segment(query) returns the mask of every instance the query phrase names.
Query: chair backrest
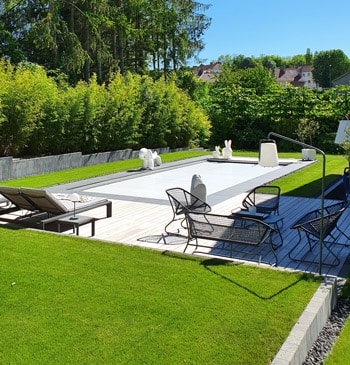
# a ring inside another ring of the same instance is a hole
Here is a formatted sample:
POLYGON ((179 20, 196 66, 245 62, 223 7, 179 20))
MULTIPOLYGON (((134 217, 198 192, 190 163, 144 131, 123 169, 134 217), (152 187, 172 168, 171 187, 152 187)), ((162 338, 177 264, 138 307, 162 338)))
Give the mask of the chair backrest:
POLYGON ((32 202, 31 202, 26 199, 21 193, 20 189, 16 187, 12 187, 2 186, 0 188, 0 194, 13 204, 20 209, 33 211, 38 209, 37 208, 32 202))
POLYGON ((245 245, 259 245, 266 241, 274 229, 267 224, 260 220, 237 216, 227 216, 214 214, 190 212, 186 214, 187 223, 188 223, 189 236, 193 238, 199 238, 215 240, 219 241, 232 242, 245 245))
POLYGON ((41 211, 53 214, 60 214, 69 212, 70 210, 50 193, 47 190, 41 189, 21 188, 20 191, 23 196, 41 211))
POLYGON ((258 213, 268 213, 266 214, 274 213, 278 213, 280 196, 280 187, 268 185, 263 185, 265 186, 260 186, 256 187, 252 190, 247 195, 242 202, 243 207, 248 209, 252 206, 255 206, 258 213))
POLYGON ((205 213, 211 211, 210 205, 194 195, 182 188, 173 188, 165 190, 167 194, 173 210, 175 215, 183 214, 189 211, 193 211, 205 213))
MULTIPOLYGON (((292 229, 297 229, 305 231, 308 234, 315 236, 316 238, 320 238, 321 232, 321 210, 319 209, 310 212, 306 214, 293 224, 292 229)), ((343 213, 346 208, 345 206, 345 202, 341 202, 326 207, 324 208, 323 227, 323 238, 326 238, 332 231, 336 226, 339 219, 343 213)))

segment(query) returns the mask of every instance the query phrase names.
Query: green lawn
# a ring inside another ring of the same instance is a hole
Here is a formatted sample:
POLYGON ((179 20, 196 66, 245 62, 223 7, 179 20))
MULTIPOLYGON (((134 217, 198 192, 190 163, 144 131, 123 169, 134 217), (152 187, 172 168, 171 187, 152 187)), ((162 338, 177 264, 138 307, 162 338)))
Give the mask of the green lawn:
POLYGON ((0 319, 0 364, 9 364, 247 364, 268 364, 277 352, 319 284, 321 279, 301 273, 292 273, 202 259, 101 242, 94 240, 20 229, 16 230, 0 228, 0 319))
MULTIPOLYGON (((79 238, 25 230, 12 230, 0 228, 0 250, 1 254, 0 275, 0 363, 29 364, 98 364, 102 363, 111 364, 268 364, 278 350, 319 284, 319 279, 298 273, 292 273, 174 255, 79 238)), ((140 167, 140 160, 135 159, 3 182, 2 185, 34 187, 39 188, 140 167)), ((320 190, 321 163, 317 163, 294 174, 273 182, 281 187, 282 193, 300 196, 315 196, 320 190)), ((339 177, 347 163, 343 157, 328 155, 327 160, 327 182, 339 177)), ((209 152, 162 154, 163 162, 207 154, 209 152)), ((335 358, 339 358, 349 342, 350 332, 347 324, 342 346, 335 358)), ((280 154, 284 157, 300 158, 300 153, 280 154)), ((256 153, 239 151, 235 155, 256 156, 256 153)))
MULTIPOLYGON (((350 342, 350 320, 348 319, 337 340, 331 352, 325 362, 325 365, 339 365, 350 364, 350 354, 349 350, 350 342)), ((341 295, 349 299, 350 297, 350 282, 349 277, 343 288, 341 295)))

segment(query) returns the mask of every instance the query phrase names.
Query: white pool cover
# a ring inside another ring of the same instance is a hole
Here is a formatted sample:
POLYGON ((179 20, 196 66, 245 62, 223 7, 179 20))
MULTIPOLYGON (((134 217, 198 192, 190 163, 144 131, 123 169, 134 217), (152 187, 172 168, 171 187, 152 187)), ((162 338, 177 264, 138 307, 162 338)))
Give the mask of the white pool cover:
POLYGON ((196 174, 200 175, 207 189, 207 194, 210 195, 241 183, 275 171, 284 167, 280 166, 274 168, 268 167, 262 167, 256 164, 240 163, 223 163, 204 162, 200 163, 158 172, 156 167, 150 174, 90 189, 85 191, 87 193, 96 193, 129 196, 156 199, 167 199, 165 189, 176 187, 181 187, 190 191, 192 176, 196 174))

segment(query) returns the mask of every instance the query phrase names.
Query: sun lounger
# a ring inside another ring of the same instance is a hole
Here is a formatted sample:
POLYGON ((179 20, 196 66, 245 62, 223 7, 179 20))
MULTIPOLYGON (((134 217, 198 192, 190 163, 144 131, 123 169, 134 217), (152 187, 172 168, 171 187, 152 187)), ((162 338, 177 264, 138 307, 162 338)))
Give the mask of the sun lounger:
MULTIPOLYGON (((15 187, 9 187, 3 186, 1 187, 0 188, 0 193, 8 202, 12 204, 11 206, 10 204, 11 211, 22 210, 35 211, 36 209, 31 202, 28 201, 21 193, 19 188, 15 187)), ((5 214, 6 212, 5 211, 1 214, 5 214)))
POLYGON ((12 203, 12 211, 17 210, 24 210, 29 211, 32 215, 38 213, 46 213, 50 216, 41 219, 42 228, 45 229, 46 224, 54 222, 63 217, 72 215, 75 210, 76 214, 94 209, 99 207, 106 206, 106 217, 112 217, 112 202, 106 199, 104 199, 81 195, 79 201, 74 204, 71 200, 69 194, 54 194, 44 189, 20 188, 0 187, 0 192, 8 201, 12 203))

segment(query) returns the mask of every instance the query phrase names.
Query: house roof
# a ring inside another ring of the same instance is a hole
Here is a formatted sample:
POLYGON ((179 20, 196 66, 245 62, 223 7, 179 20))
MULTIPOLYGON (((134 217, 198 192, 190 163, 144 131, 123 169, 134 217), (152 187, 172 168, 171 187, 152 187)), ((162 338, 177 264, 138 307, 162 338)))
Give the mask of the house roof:
POLYGON ((303 86, 307 80, 303 77, 303 72, 312 72, 313 68, 313 66, 309 65, 305 65, 297 68, 289 67, 291 68, 282 67, 284 68, 278 68, 274 70, 274 72, 277 82, 284 83, 289 83, 295 86, 303 86))

